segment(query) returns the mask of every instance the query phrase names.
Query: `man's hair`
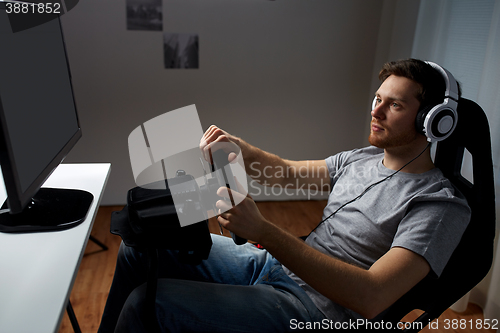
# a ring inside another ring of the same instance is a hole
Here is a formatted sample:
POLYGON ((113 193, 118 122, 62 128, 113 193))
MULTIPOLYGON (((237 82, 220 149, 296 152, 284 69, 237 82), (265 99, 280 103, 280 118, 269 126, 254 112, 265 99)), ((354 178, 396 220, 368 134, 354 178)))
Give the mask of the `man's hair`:
MULTIPOLYGON (((443 102, 446 88, 446 84, 444 79, 440 73, 430 65, 421 60, 413 59, 407 59, 403 60, 400 60, 388 62, 384 64, 379 74, 380 81, 383 82, 391 75, 404 77, 412 80, 416 82, 420 85, 420 89, 416 97, 420 102, 420 109, 429 105, 435 105, 443 102)), ((460 86, 457 81, 459 97, 461 94, 460 86)))

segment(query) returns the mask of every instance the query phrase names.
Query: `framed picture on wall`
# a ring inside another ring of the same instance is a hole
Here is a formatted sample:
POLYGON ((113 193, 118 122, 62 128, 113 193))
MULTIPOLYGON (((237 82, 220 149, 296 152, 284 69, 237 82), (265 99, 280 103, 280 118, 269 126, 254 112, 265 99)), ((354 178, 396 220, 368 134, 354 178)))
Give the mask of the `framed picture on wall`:
POLYGON ((199 69, 199 38, 198 34, 164 33, 164 60, 165 68, 172 68, 195 69, 199 69))
POLYGON ((139 30, 162 31, 163 27, 162 12, 162 0, 126 0, 126 10, 127 30, 139 30))

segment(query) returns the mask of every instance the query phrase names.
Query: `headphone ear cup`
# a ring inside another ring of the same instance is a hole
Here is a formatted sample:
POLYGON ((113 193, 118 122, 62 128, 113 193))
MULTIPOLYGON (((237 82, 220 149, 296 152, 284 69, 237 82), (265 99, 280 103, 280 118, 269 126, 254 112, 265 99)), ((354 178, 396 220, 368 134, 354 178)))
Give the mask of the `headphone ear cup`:
POLYGON ((424 130, 424 125, 425 119, 430 110, 434 107, 431 106, 426 106, 424 107, 418 111, 415 121, 415 125, 417 132, 421 134, 426 135, 425 131, 424 130))

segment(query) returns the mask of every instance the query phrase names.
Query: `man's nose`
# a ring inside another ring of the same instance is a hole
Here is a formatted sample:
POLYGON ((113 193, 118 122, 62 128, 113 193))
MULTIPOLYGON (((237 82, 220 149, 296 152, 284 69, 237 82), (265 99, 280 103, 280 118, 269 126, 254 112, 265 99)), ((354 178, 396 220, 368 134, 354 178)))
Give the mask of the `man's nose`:
POLYGON ((375 107, 371 112, 372 117, 379 119, 384 117, 384 104, 381 102, 377 103, 376 102, 375 107))

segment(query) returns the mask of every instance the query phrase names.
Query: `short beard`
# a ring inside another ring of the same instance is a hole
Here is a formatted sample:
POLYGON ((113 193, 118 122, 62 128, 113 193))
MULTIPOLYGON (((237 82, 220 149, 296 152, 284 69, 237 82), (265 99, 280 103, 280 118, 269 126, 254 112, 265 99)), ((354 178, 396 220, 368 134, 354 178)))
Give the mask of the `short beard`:
POLYGON ((417 134, 411 130, 410 132, 406 132, 399 135, 395 137, 389 138, 379 138, 371 132, 368 139, 370 144, 376 147, 383 149, 399 147, 404 146, 412 142, 416 139, 417 134))

